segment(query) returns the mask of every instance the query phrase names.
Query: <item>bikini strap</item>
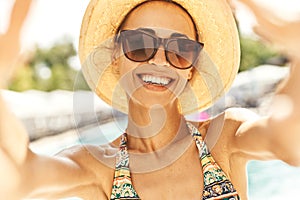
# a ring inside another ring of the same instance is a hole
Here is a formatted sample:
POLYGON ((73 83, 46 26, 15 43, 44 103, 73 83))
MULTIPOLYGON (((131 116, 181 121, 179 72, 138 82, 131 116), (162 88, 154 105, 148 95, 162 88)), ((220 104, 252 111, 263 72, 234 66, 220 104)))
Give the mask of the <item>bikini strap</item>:
POLYGON ((203 172, 204 179, 203 200, 215 200, 217 199, 236 200, 240 199, 233 185, 219 166, 215 161, 211 155, 199 131, 195 126, 188 122, 187 123, 188 128, 196 143, 198 150, 203 172))
POLYGON ((120 143, 119 150, 116 156, 116 162, 114 178, 112 189, 112 193, 110 199, 113 200, 140 200, 140 199, 133 187, 129 167, 129 155, 127 149, 127 136, 125 132, 121 137, 120 143))
MULTIPOLYGON (((199 152, 200 159, 203 170, 204 180, 204 184, 203 195, 202 200, 215 200, 219 199, 228 200, 238 200, 240 199, 237 193, 232 184, 229 180, 226 175, 214 160, 209 151, 206 144, 203 140, 201 135, 197 128, 192 125, 193 124, 186 122, 190 132, 194 139, 199 152)), ((121 136, 120 147, 116 157, 116 165, 111 197, 110 200, 140 200, 140 199, 133 187, 130 174, 129 165, 129 155, 127 151, 127 137, 125 133, 121 136)))

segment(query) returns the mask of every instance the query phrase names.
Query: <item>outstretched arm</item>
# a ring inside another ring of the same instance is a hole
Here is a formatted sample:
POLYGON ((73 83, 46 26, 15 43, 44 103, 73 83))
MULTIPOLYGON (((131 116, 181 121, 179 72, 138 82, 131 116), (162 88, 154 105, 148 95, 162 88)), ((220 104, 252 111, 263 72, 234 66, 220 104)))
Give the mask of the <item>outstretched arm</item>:
MULTIPOLYGON (((60 156, 50 157, 37 155, 30 151, 28 147, 29 140, 27 132, 22 124, 7 107, 2 96, 0 90, 0 181, 0 199, 18 200, 29 196, 34 198, 46 196, 50 198, 55 199, 72 195, 74 196, 78 193, 88 189, 92 188, 95 183, 93 173, 88 169, 82 165, 81 158, 85 158, 87 162, 88 152, 82 148, 79 150, 69 150, 69 153, 61 153, 60 156), (78 189, 80 186, 81 190, 78 189)), ((6 85, 13 74, 14 69, 14 65, 19 56, 20 44, 20 33, 22 25, 30 8, 31 0, 16 0, 12 11, 10 24, 7 32, 0 36, 0 89, 5 89, 6 85)))
POLYGON ((32 1, 33 0, 15 0, 11 13, 9 25, 6 33, 0 35, 0 76, 1 74, 0 83, 0 89, 5 88, 8 82, 13 74, 14 69, 14 65, 18 58, 20 49, 20 36, 23 25, 27 15, 28 15, 32 1))
POLYGON ((267 155, 273 158, 280 159, 292 165, 300 165, 300 89, 299 91, 300 82, 300 20, 289 22, 279 18, 270 11, 261 7, 250 0, 239 0, 249 7, 256 17, 258 25, 254 30, 263 39, 269 42, 279 49, 280 51, 288 56, 290 61, 290 74, 278 90, 271 106, 271 113, 269 117, 250 120, 248 120, 241 125, 234 138, 234 143, 237 151, 239 150, 255 157, 261 153, 262 156, 267 155))
MULTIPOLYGON (((1 168, 0 173, 3 181, 0 184, 0 188, 12 187, 20 181, 19 178, 17 166, 24 162, 27 153, 28 137, 23 126, 7 108, 0 93, 0 164, 1 168)), ((13 66, 18 57, 20 46, 20 32, 24 21, 28 13, 31 4, 31 0, 16 0, 12 10, 9 26, 7 32, 0 36, 0 89, 5 88, 13 72, 13 66)))

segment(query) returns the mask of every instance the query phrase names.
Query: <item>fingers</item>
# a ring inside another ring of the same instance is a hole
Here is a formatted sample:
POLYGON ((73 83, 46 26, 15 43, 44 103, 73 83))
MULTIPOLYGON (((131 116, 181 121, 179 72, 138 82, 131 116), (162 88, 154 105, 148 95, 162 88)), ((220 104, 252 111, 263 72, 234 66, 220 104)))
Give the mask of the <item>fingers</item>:
POLYGON ((280 27, 276 25, 271 22, 267 21, 264 21, 264 23, 259 23, 259 25, 258 25, 253 28, 254 32, 258 35, 263 39, 271 43, 277 44, 281 43, 281 39, 284 34, 282 31, 281 27, 280 27))
POLYGON ((19 34, 25 19, 28 14, 32 1, 33 0, 16 0, 11 13, 10 24, 7 33, 10 34, 19 34))
POLYGON ((274 26, 274 24, 283 24, 287 22, 277 16, 270 10, 262 6, 255 3, 251 0, 238 0, 242 3, 248 7, 255 16, 257 20, 258 23, 264 26, 274 26))
POLYGON ((20 38, 21 30, 33 0, 15 0, 11 14, 8 29, 6 33, 0 36, 0 88, 6 88, 9 81, 13 73, 13 66, 16 62, 19 56, 20 48, 20 38))
POLYGON ((247 6, 252 12, 255 16, 258 24, 259 25, 253 28, 255 33, 256 33, 260 36, 265 40, 271 43, 277 44, 277 45, 282 42, 279 41, 282 39, 280 39, 283 33, 282 28, 280 25, 286 23, 281 19, 280 19, 274 15, 271 11, 259 5, 258 5, 251 0, 239 0, 239 1, 247 6))
POLYGON ((274 12, 265 7, 263 7, 252 0, 238 0, 242 3, 248 7, 255 16, 258 24, 257 26, 253 28, 254 32, 258 35, 264 40, 270 43, 276 47, 280 51, 290 58, 299 58, 300 52, 300 47, 299 49, 300 41, 300 21, 287 21, 276 16, 274 12))

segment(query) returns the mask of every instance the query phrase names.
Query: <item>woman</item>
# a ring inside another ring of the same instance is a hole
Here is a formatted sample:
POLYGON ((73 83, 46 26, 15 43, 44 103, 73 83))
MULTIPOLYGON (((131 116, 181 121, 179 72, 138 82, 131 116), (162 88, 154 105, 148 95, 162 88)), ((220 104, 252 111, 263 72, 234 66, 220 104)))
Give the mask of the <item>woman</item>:
MULTIPOLYGON (((239 56, 237 34, 229 8, 224 1, 146 1, 110 1, 95 0, 90 3, 83 21, 80 46, 80 57, 83 64, 83 71, 90 86, 100 97, 115 108, 128 113, 128 122, 126 133, 109 145, 103 146, 78 146, 65 150, 54 157, 37 156, 27 148, 28 142, 25 131, 7 110, 1 101, 1 144, 0 159, 2 168, 1 175, 6 181, 1 183, 1 193, 5 199, 36 198, 49 198, 54 199, 72 196, 88 199, 247 199, 247 186, 245 166, 249 159, 280 159, 292 165, 299 165, 300 159, 298 143, 299 135, 299 96, 293 85, 298 84, 297 76, 299 69, 295 67, 299 59, 298 49, 291 43, 285 44, 293 59, 292 73, 285 85, 277 94, 286 103, 292 103, 294 109, 284 113, 274 108, 274 114, 267 118, 258 118, 248 111, 241 109, 231 109, 210 120, 201 123, 187 122, 182 115, 199 109, 203 109, 210 105, 229 88, 237 69, 239 56), (17 140, 19 145, 14 145, 17 140)), ((262 24, 267 25, 267 31, 275 28, 261 17, 262 24)), ((259 9, 250 4, 255 12, 259 9)), ((278 36, 273 32, 275 43, 278 36)))

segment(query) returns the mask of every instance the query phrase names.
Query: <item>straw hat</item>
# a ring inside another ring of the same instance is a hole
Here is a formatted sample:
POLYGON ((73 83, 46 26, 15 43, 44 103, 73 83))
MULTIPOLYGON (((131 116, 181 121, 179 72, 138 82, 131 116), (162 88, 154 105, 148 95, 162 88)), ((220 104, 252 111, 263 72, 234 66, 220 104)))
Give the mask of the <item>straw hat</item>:
MULTIPOLYGON (((238 34, 235 22, 230 8, 227 4, 225 0, 173 0, 188 11, 193 19, 196 25, 200 41, 204 43, 204 48, 200 54, 200 58, 193 75, 187 87, 179 97, 182 114, 187 114, 208 108, 229 89, 236 75, 239 66, 240 50, 238 34)), ((100 98, 120 111, 128 113, 128 105, 125 93, 120 86, 118 82, 119 78, 112 66, 112 60, 113 38, 124 17, 134 8, 146 0, 91 0, 88 6, 82 23, 79 47, 79 54, 82 65, 83 73, 87 82, 90 87, 100 98)))

